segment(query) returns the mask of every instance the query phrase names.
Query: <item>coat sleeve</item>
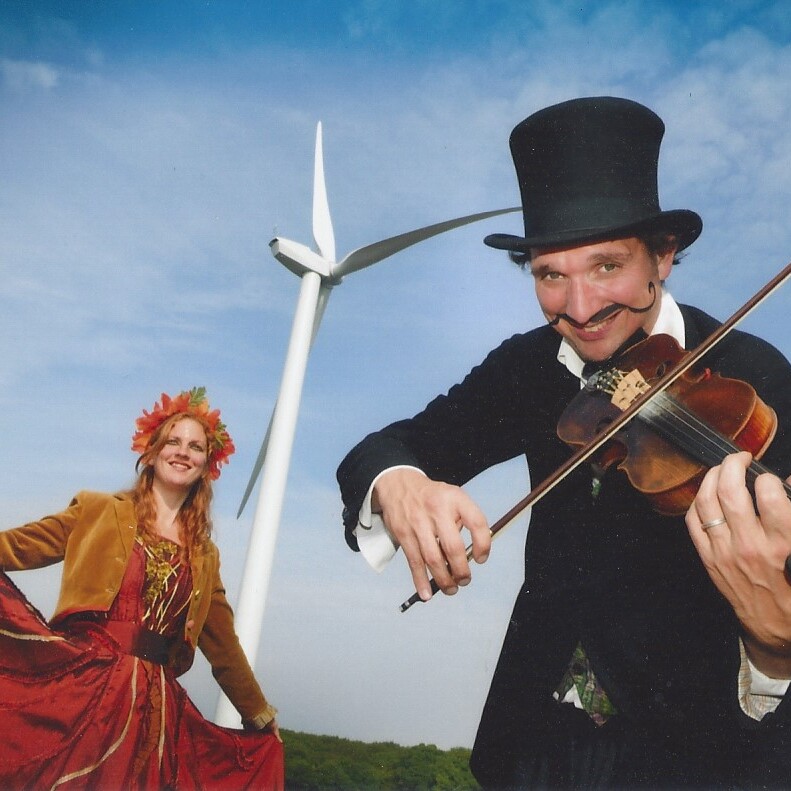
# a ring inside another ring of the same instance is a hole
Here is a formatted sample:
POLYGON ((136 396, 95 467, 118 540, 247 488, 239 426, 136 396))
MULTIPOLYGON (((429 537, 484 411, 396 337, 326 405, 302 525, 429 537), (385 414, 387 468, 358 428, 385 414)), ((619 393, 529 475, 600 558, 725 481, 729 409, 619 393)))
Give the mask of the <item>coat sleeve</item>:
POLYGON ((255 678, 252 670, 239 642, 234 625, 233 611, 227 600, 225 589, 219 573, 219 553, 214 547, 211 560, 213 567, 210 571, 211 597, 207 617, 198 639, 198 646, 210 664, 213 676, 225 694, 240 714, 244 725, 254 729, 262 728, 274 718, 277 712, 268 702, 255 678))
POLYGON ((81 495, 74 497, 66 510, 19 527, 0 532, 0 568, 5 571, 14 571, 44 567, 63 560, 69 536, 81 519, 83 509, 81 495))

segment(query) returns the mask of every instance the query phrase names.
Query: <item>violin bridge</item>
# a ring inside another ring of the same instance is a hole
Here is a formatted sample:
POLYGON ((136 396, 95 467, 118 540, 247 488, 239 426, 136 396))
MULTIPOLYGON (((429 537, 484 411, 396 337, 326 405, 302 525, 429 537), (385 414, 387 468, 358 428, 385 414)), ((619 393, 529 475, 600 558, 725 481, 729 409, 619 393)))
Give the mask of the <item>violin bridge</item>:
POLYGON ((639 370, 635 369, 627 373, 620 372, 612 392, 611 403, 624 412, 633 402, 637 398, 650 389, 650 386, 641 374, 639 370))

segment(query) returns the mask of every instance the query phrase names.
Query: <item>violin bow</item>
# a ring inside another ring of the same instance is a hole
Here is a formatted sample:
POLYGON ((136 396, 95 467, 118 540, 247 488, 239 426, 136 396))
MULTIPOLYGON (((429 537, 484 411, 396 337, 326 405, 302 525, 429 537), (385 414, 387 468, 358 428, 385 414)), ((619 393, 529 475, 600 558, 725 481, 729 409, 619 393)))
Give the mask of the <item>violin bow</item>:
MULTIPOLYGON (((510 525, 528 508, 540 500, 619 432, 626 424, 630 422, 645 405, 662 393, 722 340, 767 298, 782 286, 791 274, 791 262, 746 302, 708 337, 657 381, 649 390, 639 396, 609 424, 596 435, 588 444, 577 451, 561 466, 534 488, 491 526, 490 534, 493 539, 510 525)), ((415 604, 424 600, 415 592, 399 606, 400 612, 405 612, 415 604)), ((440 589, 433 577, 430 581, 432 595, 440 589)), ((472 544, 466 548, 467 559, 472 558, 472 544)))

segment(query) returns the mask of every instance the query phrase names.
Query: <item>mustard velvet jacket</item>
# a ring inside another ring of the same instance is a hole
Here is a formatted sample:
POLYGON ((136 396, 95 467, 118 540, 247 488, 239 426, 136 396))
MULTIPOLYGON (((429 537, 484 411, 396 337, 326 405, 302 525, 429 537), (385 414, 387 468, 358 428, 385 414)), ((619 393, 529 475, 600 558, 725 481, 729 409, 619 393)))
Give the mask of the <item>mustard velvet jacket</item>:
MULTIPOLYGON (((133 505, 128 496, 82 491, 76 495, 64 512, 0 533, 0 568, 5 571, 39 568, 64 561, 60 594, 51 622, 55 625, 71 614, 88 611, 107 612, 120 588, 136 537, 136 518, 133 505)), ((187 617, 184 638, 171 652, 169 665, 177 676, 183 673, 192 665, 196 646, 200 648, 210 664, 214 678, 241 716, 246 726, 261 728, 274 718, 276 711, 265 699, 239 643, 234 627, 232 610, 227 600, 219 571, 219 552, 214 542, 209 542, 203 551, 190 559, 193 589, 187 617)))

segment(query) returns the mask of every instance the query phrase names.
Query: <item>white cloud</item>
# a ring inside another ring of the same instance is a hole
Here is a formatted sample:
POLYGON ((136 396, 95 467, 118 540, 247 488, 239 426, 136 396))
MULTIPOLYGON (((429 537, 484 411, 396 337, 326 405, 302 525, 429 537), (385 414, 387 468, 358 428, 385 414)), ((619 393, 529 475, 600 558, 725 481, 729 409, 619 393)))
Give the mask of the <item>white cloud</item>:
POLYGON ((5 85, 12 90, 22 92, 34 89, 53 89, 58 85, 60 77, 58 69, 47 63, 13 60, 6 58, 0 58, 0 74, 5 85))

